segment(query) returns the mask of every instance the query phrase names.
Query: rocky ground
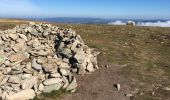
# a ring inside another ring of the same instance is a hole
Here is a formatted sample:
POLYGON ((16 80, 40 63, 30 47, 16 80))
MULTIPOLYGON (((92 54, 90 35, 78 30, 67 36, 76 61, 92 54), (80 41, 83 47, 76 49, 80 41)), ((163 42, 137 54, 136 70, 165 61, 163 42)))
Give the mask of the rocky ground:
MULTIPOLYGON (((63 91, 54 92, 49 94, 44 94, 37 98, 37 100, 70 100, 80 100, 80 98, 86 100, 125 100, 129 99, 136 100, 169 100, 170 96, 170 84, 169 77, 170 79, 169 68, 170 64, 169 62, 170 58, 169 54, 170 48, 169 44, 170 42, 170 28, 148 27, 139 27, 123 26, 101 25, 82 25, 60 24, 53 24, 61 27, 70 28, 74 29, 78 34, 80 34, 86 44, 91 47, 98 49, 101 53, 98 58, 99 69, 91 74, 87 74, 82 77, 78 75, 74 75, 77 80, 77 91, 74 93, 70 93, 63 91), (117 90, 120 85, 120 91, 117 90)), ((16 24, 23 24, 21 23, 12 23, 14 22, 6 23, 2 22, 0 25, 0 29, 4 30, 15 27, 16 24)))
POLYGON ((76 34, 73 30, 69 29, 65 29, 55 26, 48 24, 44 24, 42 23, 38 24, 31 22, 28 24, 19 25, 12 29, 4 31, 0 31, 0 43, 1 47, 0 54, 0 96, 2 100, 15 100, 19 99, 23 100, 28 99, 33 99, 37 95, 44 93, 49 93, 61 89, 61 88, 71 92, 75 92, 77 85, 76 78, 71 73, 76 73, 80 75, 85 75, 83 74, 94 72, 98 67, 97 62, 97 58, 98 52, 91 49, 86 45, 80 36, 76 34))

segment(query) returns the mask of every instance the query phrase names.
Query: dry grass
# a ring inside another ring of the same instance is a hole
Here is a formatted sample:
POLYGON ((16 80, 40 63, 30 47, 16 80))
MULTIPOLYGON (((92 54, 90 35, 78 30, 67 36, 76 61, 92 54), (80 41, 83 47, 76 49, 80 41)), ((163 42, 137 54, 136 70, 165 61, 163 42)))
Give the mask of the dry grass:
MULTIPOLYGON (((123 68, 120 74, 127 78, 130 82, 131 90, 133 91, 138 90, 135 97, 134 96, 134 100, 168 100, 170 97, 170 91, 165 90, 164 88, 166 87, 170 87, 170 51, 170 28, 147 27, 142 27, 120 26, 98 25, 81 25, 61 24, 54 24, 63 27, 75 29, 77 33, 81 35, 86 43, 91 47, 95 47, 101 51, 103 55, 107 57, 108 61, 117 64, 124 65, 126 64, 127 66, 123 68)), ((0 29, 6 29, 10 28, 14 26, 19 23, 10 23, 6 24, 2 23, 4 24, 0 24, 0 29)))

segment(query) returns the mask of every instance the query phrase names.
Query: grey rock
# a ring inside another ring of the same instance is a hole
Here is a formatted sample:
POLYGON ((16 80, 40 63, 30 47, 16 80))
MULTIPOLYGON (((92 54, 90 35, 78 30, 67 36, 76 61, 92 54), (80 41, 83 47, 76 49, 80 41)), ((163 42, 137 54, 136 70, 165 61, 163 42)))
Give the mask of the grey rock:
POLYGON ((11 73, 13 75, 24 73, 23 72, 22 68, 21 70, 12 70, 11 73))
POLYGON ((59 66, 60 69, 69 69, 70 67, 68 63, 62 62, 59 66))
POLYGON ((60 72, 62 76, 68 76, 68 71, 65 69, 60 69, 60 72))
POLYGON ((11 66, 11 62, 8 60, 7 60, 4 62, 5 66, 9 66, 7 67, 11 66))
POLYGON ((66 90, 68 91, 73 90, 77 88, 77 83, 75 77, 73 77, 73 81, 67 86, 66 90))
POLYGON ((62 77, 59 73, 55 73, 53 74, 54 73, 50 74, 50 78, 58 78, 62 77))
POLYGON ((116 87, 118 91, 120 91, 120 87, 121 89, 120 84, 115 84, 114 86, 116 87))
POLYGON ((170 87, 165 87, 164 90, 169 91, 170 91, 170 87))
POLYGON ((45 63, 47 64, 43 64, 43 67, 44 71, 48 73, 48 72, 53 73, 57 72, 58 67, 57 66, 56 64, 52 63, 48 64, 50 63, 45 63))
POLYGON ((49 32, 47 31, 43 33, 43 37, 45 37, 46 38, 49 34, 49 32))
POLYGON ((31 35, 35 36, 38 36, 39 35, 37 30, 31 27, 28 27, 27 29, 27 33, 28 31, 31 35))
POLYGON ((73 55, 70 49, 66 48, 64 48, 60 53, 63 57, 67 58, 71 58, 73 55))
POLYGON ((21 61, 25 60, 29 58, 29 54, 26 52, 22 52, 24 53, 17 53, 9 56, 8 59, 13 62, 21 61))
POLYGON ((36 84, 38 80, 37 77, 33 76, 31 77, 30 77, 22 81, 21 85, 22 89, 30 89, 36 84))
POLYGON ((11 84, 11 88, 12 87, 14 92, 18 92, 21 91, 20 84, 11 84))
MULTIPOLYGON (((0 95, 1 93, 2 95, 3 91, 0 87, 0 95)), ((1 98, 1 94, 0 96, 1 98)))
POLYGON ((43 82, 44 86, 45 84, 46 86, 55 84, 63 82, 62 81, 62 79, 60 78, 50 78, 52 79, 47 79, 43 82))
POLYGON ((17 75, 11 75, 9 78, 8 82, 10 83, 19 84, 21 83, 21 77, 17 75))
POLYGON ((43 56, 47 56, 49 53, 47 51, 41 50, 37 52, 35 52, 36 55, 43 56))
POLYGON ((11 67, 6 67, 3 71, 2 69, 3 74, 9 74, 11 71, 11 67))
POLYGON ((39 64, 37 64, 35 57, 32 61, 32 68, 38 71, 41 71, 42 70, 42 66, 39 64))
POLYGON ((130 97, 134 96, 131 94, 125 94, 125 96, 130 97))
POLYGON ((23 74, 22 76, 21 74, 21 79, 24 80, 32 76, 32 74, 23 74))
POLYGON ((38 87, 39 92, 40 91, 43 91, 44 87, 44 86, 41 82, 38 87))
POLYGON ((4 84, 8 81, 9 77, 9 75, 4 75, 6 76, 0 76, 0 85, 3 84, 4 84))
POLYGON ((23 34, 19 34, 19 37, 25 40, 26 41, 28 41, 27 37, 23 34))
POLYGON ((82 64, 85 58, 85 54, 82 52, 78 52, 80 53, 76 53, 74 56, 74 59, 79 63, 81 64, 81 62, 82 64))
POLYGON ((29 22, 29 25, 32 26, 36 25, 36 23, 34 22, 29 22))
POLYGON ((53 91, 59 90, 63 85, 64 84, 60 82, 60 83, 55 84, 47 86, 44 87, 43 92, 48 93, 52 92, 53 91))
POLYGON ((94 72, 94 68, 92 63, 88 63, 87 68, 88 72, 94 72))
POLYGON ((79 67, 78 70, 78 74, 80 75, 84 75, 86 72, 85 68, 82 66, 83 67, 79 67))
POLYGON ((85 44, 83 40, 80 35, 79 36, 78 34, 76 38, 83 44, 85 44))
POLYGON ((12 95, 10 95, 6 96, 6 99, 9 100, 27 100, 32 99, 36 96, 34 90, 30 89, 25 89, 27 90, 23 90, 19 92, 12 95))
POLYGON ((9 33, 9 37, 13 40, 16 40, 18 38, 17 34, 15 34, 11 33, 10 35, 9 33))
POLYGON ((65 77, 62 77, 64 84, 62 88, 65 89, 67 86, 68 88, 69 83, 68 79, 64 76, 65 77))
POLYGON ((5 58, 5 57, 1 55, 0 56, 0 66, 3 62, 4 64, 5 58))

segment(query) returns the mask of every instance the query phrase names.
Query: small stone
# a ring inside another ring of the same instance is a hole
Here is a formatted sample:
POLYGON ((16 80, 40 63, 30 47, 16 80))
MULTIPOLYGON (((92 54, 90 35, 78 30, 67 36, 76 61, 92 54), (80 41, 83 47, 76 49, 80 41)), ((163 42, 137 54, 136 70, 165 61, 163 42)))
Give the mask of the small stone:
POLYGON ((87 72, 86 71, 84 67, 79 67, 78 69, 78 73, 79 75, 83 75, 87 72))
POLYGON ((8 82, 11 83, 17 84, 21 83, 21 78, 17 75, 11 75, 9 78, 8 82))
POLYGON ((39 91, 43 91, 44 87, 45 86, 41 83, 40 82, 38 89, 39 91))
POLYGON ((170 87, 165 87, 164 89, 168 91, 170 91, 170 87))
POLYGON ((68 87, 69 83, 68 79, 64 76, 65 77, 62 77, 64 84, 62 88, 65 89, 68 87))
POLYGON ((0 64, 4 63, 5 59, 4 56, 0 55, 0 64))
POLYGON ((46 60, 48 59, 44 58, 38 58, 37 61, 38 64, 42 64, 46 63, 46 60))
POLYGON ((75 77, 73 77, 73 81, 70 83, 66 89, 68 91, 73 90, 77 88, 77 83, 75 77))
POLYGON ((48 72, 53 73, 57 72, 58 67, 57 66, 55 63, 45 63, 47 64, 43 64, 43 68, 45 72, 48 72))
POLYGON ((62 62, 59 66, 60 69, 69 69, 70 67, 68 63, 62 62))
POLYGON ((11 88, 12 87, 14 92, 18 92, 21 91, 20 86, 20 84, 11 84, 11 88))
POLYGON ((109 66, 107 65, 104 66, 107 68, 109 68, 109 66))
POLYGON ((25 60, 29 58, 29 54, 26 52, 22 53, 17 53, 9 56, 8 59, 13 62, 21 61, 25 60))
POLYGON ((24 80, 32 76, 32 74, 23 74, 21 77, 22 80, 24 80))
POLYGON ((21 52, 25 51, 26 48, 25 43, 26 42, 21 42, 21 40, 19 43, 15 44, 15 46, 11 48, 16 52, 21 52))
POLYGON ((75 93, 77 89, 74 89, 69 92, 74 93, 75 93))
POLYGON ((68 76, 68 74, 67 70, 63 69, 60 69, 60 72, 62 76, 68 76))
POLYGON ((34 22, 29 22, 29 25, 33 26, 37 24, 34 22))
POLYGON ((1 94, 3 93, 3 91, 0 87, 0 96, 1 98, 1 94))
POLYGON ((60 78, 50 78, 52 79, 47 79, 42 83, 47 86, 50 85, 56 84, 62 82, 62 79, 60 78))
POLYGON ((11 66, 11 62, 8 60, 7 60, 4 62, 5 66, 9 66, 7 67, 11 66))
POLYGON ((116 87, 119 92, 120 90, 120 84, 115 84, 114 86, 116 87))
POLYGON ((9 74, 11 71, 11 67, 6 67, 3 72, 3 74, 9 74))
POLYGON ((36 96, 34 90, 30 89, 25 89, 27 90, 23 90, 19 92, 12 95, 8 95, 6 98, 6 100, 27 100, 32 99, 36 96))
POLYGON ((15 41, 18 37, 17 34, 15 34, 11 33, 10 35, 9 33, 9 37, 13 40, 15 41))
POLYGON ((28 41, 27 37, 23 34, 19 34, 19 37, 25 40, 26 41, 28 41))
POLYGON ((63 77, 58 73, 53 73, 55 74, 50 74, 50 78, 58 78, 63 77))
POLYGON ((76 53, 74 56, 75 60, 79 63, 81 64, 81 62, 82 64, 85 58, 85 54, 81 53, 76 53))
POLYGON ((134 96, 131 94, 126 94, 125 96, 130 97, 134 96))
POLYGON ((9 77, 9 75, 5 75, 7 76, 0 76, 0 85, 3 84, 4 84, 8 81, 9 77))
POLYGON ((30 77, 27 79, 23 80, 21 84, 23 90, 24 89, 30 89, 36 84, 38 80, 37 77, 33 76, 31 77, 30 77))
POLYGON ((47 56, 49 53, 47 51, 41 50, 37 52, 35 52, 36 55, 43 56, 47 56))
POLYGON ((72 54, 71 50, 66 48, 67 49, 63 49, 60 53, 64 56, 63 57, 67 58, 71 58, 73 54, 72 54))
POLYGON ((88 63, 87 68, 88 72, 94 72, 93 64, 92 63, 88 63))
POLYGON ((44 32, 43 34, 43 38, 44 36, 45 38, 50 34, 48 32, 44 32))
POLYGON ((32 61, 32 68, 38 71, 41 71, 42 70, 42 66, 39 64, 37 64, 35 57, 32 61))
POLYGON ((60 83, 55 84, 47 86, 44 87, 43 92, 45 93, 49 93, 53 91, 59 90, 63 85, 64 84, 60 82, 60 83))

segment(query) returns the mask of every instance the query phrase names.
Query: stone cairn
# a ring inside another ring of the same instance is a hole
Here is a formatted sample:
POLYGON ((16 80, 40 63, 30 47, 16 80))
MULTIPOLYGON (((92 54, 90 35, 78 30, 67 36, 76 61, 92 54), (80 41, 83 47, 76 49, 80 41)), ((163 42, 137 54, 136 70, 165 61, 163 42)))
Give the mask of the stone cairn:
POLYGON ((29 24, 18 25, 13 29, 4 31, 0 31, 0 99, 5 100, 22 100, 33 99, 37 95, 41 94, 42 92, 49 93, 55 90, 64 89, 68 91, 75 92, 77 87, 76 79, 72 74, 75 73, 82 75, 86 73, 90 73, 97 69, 98 69, 97 60, 97 56, 99 52, 89 48, 83 41, 81 37, 75 33, 76 32, 70 29, 65 29, 50 25, 51 24, 29 22, 29 24))

